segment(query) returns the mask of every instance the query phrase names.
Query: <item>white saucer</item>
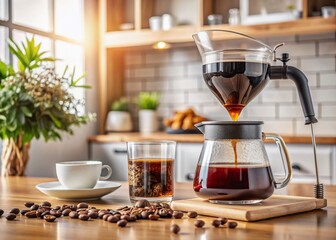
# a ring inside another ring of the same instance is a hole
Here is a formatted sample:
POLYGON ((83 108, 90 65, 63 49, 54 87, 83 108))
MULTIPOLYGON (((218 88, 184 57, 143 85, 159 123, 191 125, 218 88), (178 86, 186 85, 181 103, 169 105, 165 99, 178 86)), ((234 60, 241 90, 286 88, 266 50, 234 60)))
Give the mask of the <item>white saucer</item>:
POLYGON ((92 189, 69 189, 62 186, 60 182, 51 182, 43 183, 36 185, 37 189, 47 195, 54 197, 58 199, 67 200, 94 200, 99 199, 103 196, 108 194, 114 191, 122 185, 119 183, 108 181, 98 181, 97 185, 92 189))

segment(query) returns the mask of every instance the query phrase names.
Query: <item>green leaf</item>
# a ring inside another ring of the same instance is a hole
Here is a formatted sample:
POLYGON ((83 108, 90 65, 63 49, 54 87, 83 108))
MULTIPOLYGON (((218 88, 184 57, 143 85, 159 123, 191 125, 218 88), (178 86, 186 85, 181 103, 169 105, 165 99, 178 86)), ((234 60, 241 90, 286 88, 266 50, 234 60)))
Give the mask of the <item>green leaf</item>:
POLYGON ((62 127, 62 123, 51 113, 49 112, 48 114, 57 128, 61 128, 62 127))
POLYGON ((32 113, 27 107, 23 106, 22 105, 21 110, 25 116, 30 117, 32 117, 32 113))
POLYGON ((5 121, 8 119, 3 115, 0 115, 0 120, 5 121))

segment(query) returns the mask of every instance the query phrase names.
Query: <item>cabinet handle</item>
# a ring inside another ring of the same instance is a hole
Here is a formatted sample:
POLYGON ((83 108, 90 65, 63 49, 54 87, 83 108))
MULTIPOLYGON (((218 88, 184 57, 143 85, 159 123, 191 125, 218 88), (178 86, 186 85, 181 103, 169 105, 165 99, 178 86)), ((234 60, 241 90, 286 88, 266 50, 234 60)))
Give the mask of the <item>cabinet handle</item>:
POLYGON ((115 149, 112 151, 116 154, 127 154, 127 150, 115 149))
POLYGON ((292 169, 296 170, 303 173, 309 173, 309 170, 305 169, 302 165, 297 163, 293 163, 292 165, 292 169))
POLYGON ((194 180, 194 173, 190 173, 186 174, 186 180, 190 181, 194 180))

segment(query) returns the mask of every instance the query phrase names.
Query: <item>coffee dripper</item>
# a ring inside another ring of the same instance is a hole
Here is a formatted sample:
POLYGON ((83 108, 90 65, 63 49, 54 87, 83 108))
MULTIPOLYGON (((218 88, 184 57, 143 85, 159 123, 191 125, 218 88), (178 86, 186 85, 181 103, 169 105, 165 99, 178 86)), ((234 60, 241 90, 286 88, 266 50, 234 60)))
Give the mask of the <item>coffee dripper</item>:
MULTIPOLYGON (((260 93, 271 79, 290 79, 294 81, 297 89, 305 119, 305 124, 311 124, 312 139, 315 161, 315 170, 317 182, 315 185, 315 194, 316 198, 323 198, 323 185, 319 183, 316 154, 316 149, 315 138, 313 130, 313 124, 317 122, 314 111, 307 78, 299 69, 288 65, 289 57, 289 53, 283 53, 280 59, 276 54, 277 49, 285 44, 282 43, 277 45, 273 48, 258 40, 243 34, 231 31, 223 30, 211 30, 199 32, 193 35, 196 44, 202 58, 203 70, 203 77, 206 84, 219 101, 228 111, 233 121, 237 121, 240 114, 244 107, 260 93), (276 65, 274 66, 270 65, 278 60, 282 62, 282 66, 276 65), (230 44, 222 39, 229 40, 238 39, 230 44)), ((238 143, 244 142, 246 138, 239 138, 243 135, 246 135, 245 131, 251 131, 251 125, 261 125, 256 122, 241 122, 233 124, 220 124, 213 122, 204 122, 196 125, 205 135, 205 141, 199 161, 197 166, 210 166, 204 156, 213 155, 211 151, 217 151, 217 155, 221 153, 225 156, 224 147, 212 148, 207 147, 209 141, 216 144, 222 141, 231 140, 231 152, 237 155, 240 154, 235 147, 238 143), (221 132, 222 134, 214 138, 207 138, 207 129, 211 126, 213 132, 221 132), (227 131, 241 133, 236 135, 237 138, 227 138, 227 131)), ((209 189, 205 179, 196 179, 198 169, 196 169, 196 175, 195 179, 199 182, 194 183, 194 191, 202 198, 201 189, 209 189)), ((280 137, 275 141, 280 146, 284 145, 284 149, 280 149, 281 154, 285 154, 288 158, 286 167, 287 171, 286 178, 290 179, 291 166, 285 145, 280 137)), ((219 201, 231 203, 255 199, 238 199, 233 198, 228 200, 229 191, 220 192, 216 191, 218 195, 227 196, 216 199, 219 201)), ((269 172, 270 180, 276 188, 277 186, 271 171, 269 172)), ((261 166, 269 167, 268 160, 266 155, 265 160, 261 166)), ((217 159, 215 164, 222 163, 225 165, 226 159, 221 160, 217 159)), ((237 169, 240 163, 238 158, 238 163, 230 166, 237 169)), ((254 136, 251 140, 259 140, 264 138, 254 136)), ((254 162, 252 161, 246 167, 253 167, 254 162)), ((281 187, 285 186, 290 181, 284 181, 281 187)), ((205 175, 210 173, 205 173, 207 168, 202 170, 205 175)), ((263 148, 260 148, 260 152, 264 152, 263 148)), ((212 199, 202 196, 207 199, 212 199)))

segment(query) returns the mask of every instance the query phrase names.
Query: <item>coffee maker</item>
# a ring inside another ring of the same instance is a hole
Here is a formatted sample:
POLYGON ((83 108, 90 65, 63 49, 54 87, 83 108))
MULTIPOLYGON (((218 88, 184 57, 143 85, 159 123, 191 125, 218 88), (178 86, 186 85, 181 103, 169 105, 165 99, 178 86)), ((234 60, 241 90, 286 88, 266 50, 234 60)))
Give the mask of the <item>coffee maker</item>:
POLYGON ((307 78, 300 69, 287 65, 289 58, 289 53, 283 53, 279 59, 276 50, 285 44, 279 44, 272 48, 266 44, 252 37, 236 32, 224 30, 210 30, 196 33, 193 37, 202 58, 203 79, 210 90, 229 113, 232 121, 213 121, 200 123, 195 126, 205 135, 205 143, 197 167, 194 182, 194 189, 197 195, 216 203, 236 203, 240 204, 260 202, 269 196, 257 194, 268 191, 271 195, 273 191, 271 184, 276 188, 285 187, 291 178, 291 168, 289 156, 285 144, 280 136, 276 135, 264 134, 261 129, 262 122, 256 121, 237 121, 240 113, 264 88, 271 79, 290 79, 295 82, 305 119, 305 124, 311 126, 313 150, 314 149, 316 181, 314 188, 316 198, 323 198, 323 185, 319 181, 317 165, 315 136, 313 130, 313 124, 317 122, 314 111, 307 78), (266 139, 273 139, 279 147, 286 172, 285 177, 280 181, 275 180, 270 169, 265 150, 261 141, 266 139), (281 61, 281 65, 274 65, 277 61, 281 61), (257 185, 265 187, 264 191, 257 185), (236 39, 228 44, 228 40, 236 39), (257 176, 265 175, 264 179, 257 176), (221 186, 220 181, 225 182, 221 186), (232 181, 231 185, 227 183, 232 181))

